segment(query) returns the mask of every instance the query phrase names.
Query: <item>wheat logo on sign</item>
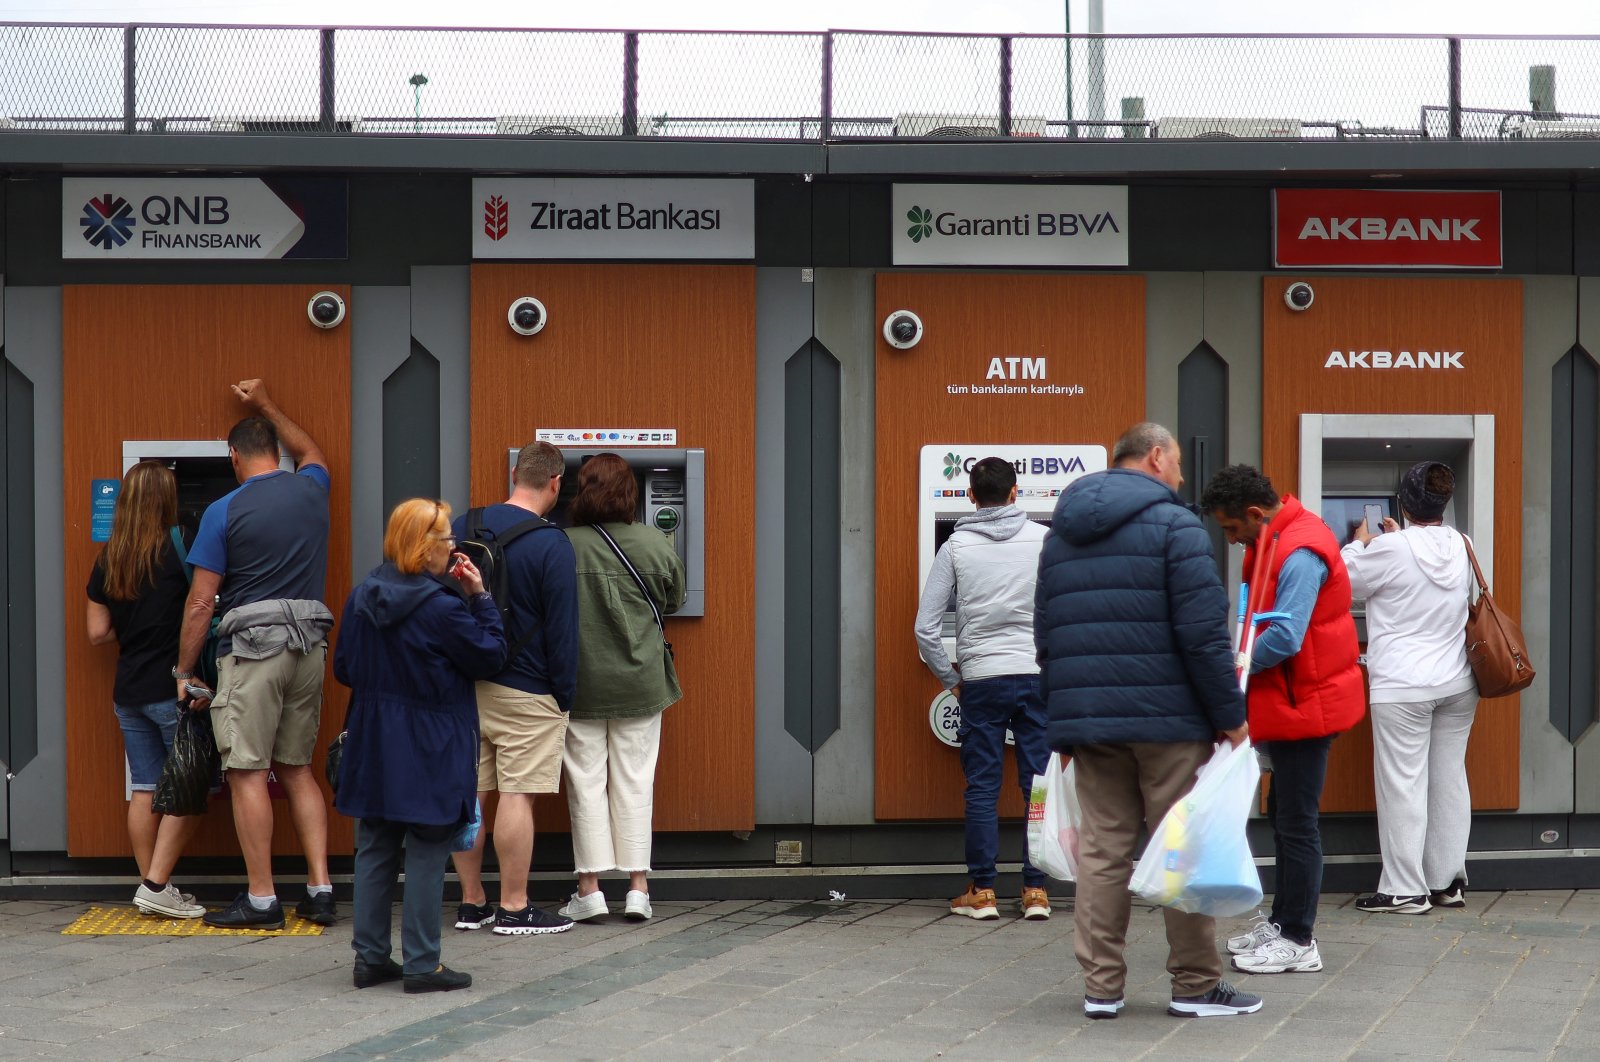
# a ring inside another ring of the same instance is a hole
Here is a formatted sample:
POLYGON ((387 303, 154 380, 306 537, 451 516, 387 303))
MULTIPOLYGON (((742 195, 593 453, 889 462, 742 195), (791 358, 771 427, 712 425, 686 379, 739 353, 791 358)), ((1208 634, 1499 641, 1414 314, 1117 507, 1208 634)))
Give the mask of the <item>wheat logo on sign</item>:
POLYGON ((484 213, 484 233, 491 241, 498 241, 507 235, 509 230, 509 205, 501 195, 493 195, 485 202, 484 213))

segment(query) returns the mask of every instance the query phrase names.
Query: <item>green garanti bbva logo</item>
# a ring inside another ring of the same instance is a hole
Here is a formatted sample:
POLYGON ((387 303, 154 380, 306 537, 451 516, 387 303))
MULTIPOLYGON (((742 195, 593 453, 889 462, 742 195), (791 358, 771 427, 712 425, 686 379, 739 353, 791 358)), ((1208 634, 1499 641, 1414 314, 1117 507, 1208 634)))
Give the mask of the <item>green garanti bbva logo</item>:
POLYGON ((933 232, 932 220, 933 216, 930 211, 923 207, 914 205, 907 213, 907 219, 912 223, 907 231, 910 238, 914 243, 918 243, 924 238, 931 236, 933 232))
POLYGON ((953 452, 948 452, 943 458, 943 475, 948 480, 954 480, 961 470, 961 456, 953 452))

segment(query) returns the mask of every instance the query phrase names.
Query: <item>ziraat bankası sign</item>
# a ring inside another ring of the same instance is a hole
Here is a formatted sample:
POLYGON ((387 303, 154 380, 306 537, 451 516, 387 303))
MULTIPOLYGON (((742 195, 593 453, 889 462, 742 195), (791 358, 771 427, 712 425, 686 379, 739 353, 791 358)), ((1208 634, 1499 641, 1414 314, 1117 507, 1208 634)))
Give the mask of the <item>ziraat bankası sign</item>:
POLYGON ((473 258, 582 259, 700 259, 741 260, 754 258, 754 182, 747 179, 679 179, 479 178, 473 180, 473 258))
POLYGON ((1128 264, 1128 192, 1126 186, 895 184, 892 192, 893 264, 906 265, 1081 266, 1123 267, 1128 264))
POLYGON ((97 177, 62 180, 61 247, 64 259, 125 260, 184 259, 342 259, 348 256, 347 182, 334 178, 150 178, 97 177))

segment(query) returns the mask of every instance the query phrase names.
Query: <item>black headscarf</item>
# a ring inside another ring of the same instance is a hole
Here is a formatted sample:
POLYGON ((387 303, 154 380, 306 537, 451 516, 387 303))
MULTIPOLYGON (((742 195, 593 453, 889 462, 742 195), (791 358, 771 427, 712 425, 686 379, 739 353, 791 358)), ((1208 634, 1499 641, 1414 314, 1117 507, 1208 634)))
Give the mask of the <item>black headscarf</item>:
POLYGON ((1424 461, 1413 465, 1404 476, 1400 488, 1400 501, 1402 510, 1416 521, 1433 522, 1442 519, 1444 510, 1453 493, 1454 475, 1448 466, 1435 461, 1424 461), (1436 468, 1441 468, 1449 475, 1452 486, 1451 490, 1441 494, 1432 492, 1426 488, 1430 472, 1436 468))

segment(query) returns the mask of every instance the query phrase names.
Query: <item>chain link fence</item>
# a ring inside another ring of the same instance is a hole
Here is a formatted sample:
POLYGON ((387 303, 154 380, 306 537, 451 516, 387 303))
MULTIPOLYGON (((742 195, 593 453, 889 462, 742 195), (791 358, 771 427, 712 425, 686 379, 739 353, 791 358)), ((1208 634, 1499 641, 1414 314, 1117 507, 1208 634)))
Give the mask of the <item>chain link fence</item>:
POLYGON ((783 141, 929 139, 1471 139, 1600 138, 1600 38, 1282 36, 1013 36, 853 32, 761 33, 77 25, 0 23, 0 129, 142 133, 462 135, 530 138, 635 136, 783 141))

